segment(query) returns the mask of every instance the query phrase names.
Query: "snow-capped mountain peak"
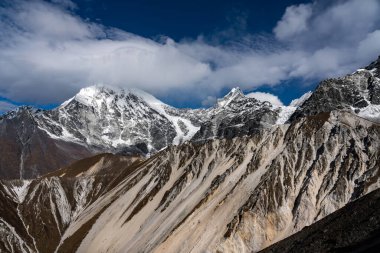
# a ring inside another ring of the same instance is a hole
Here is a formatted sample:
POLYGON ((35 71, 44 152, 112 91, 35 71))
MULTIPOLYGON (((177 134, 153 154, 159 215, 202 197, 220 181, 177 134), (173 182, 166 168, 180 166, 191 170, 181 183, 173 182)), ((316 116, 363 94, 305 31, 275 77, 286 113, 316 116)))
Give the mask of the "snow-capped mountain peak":
MULTIPOLYGON (((109 88, 105 86, 89 86, 91 87, 82 88, 77 95, 73 98, 77 101, 89 106, 94 105, 94 101, 95 102, 99 101, 109 96, 114 96, 115 94, 114 90, 109 88)), ((119 90, 118 94, 123 95, 125 95, 124 94, 123 90, 119 90)))
POLYGON ((155 97, 148 93, 144 91, 137 89, 133 88, 128 90, 129 94, 132 94, 139 97, 153 109, 162 115, 172 123, 174 127, 176 132, 176 136, 173 140, 173 145, 177 145, 183 142, 183 141, 190 140, 199 129, 199 127, 195 126, 188 118, 177 115, 177 112, 174 116, 171 112, 176 109, 164 103, 155 97), (172 110, 166 110, 170 108, 172 110))
POLYGON ((217 100, 217 106, 220 107, 228 106, 231 102, 237 99, 241 99, 245 97, 243 93, 239 87, 234 87, 236 88, 232 88, 230 92, 222 98, 217 100))
POLYGON ((97 85, 81 89, 74 97, 65 102, 56 109, 46 113, 41 121, 42 128, 53 137, 77 142, 92 146, 118 149, 138 145, 146 146, 143 152, 159 150, 171 144, 178 144, 191 139, 194 134, 200 129, 188 119, 176 113, 176 109, 162 102, 153 96, 139 89, 129 89, 115 88, 101 85, 97 85))
POLYGON ((73 100, 87 106, 91 106, 100 107, 103 102, 110 102, 114 100, 118 100, 118 105, 121 106, 126 104, 125 101, 129 99, 130 95, 139 98, 139 102, 143 102, 150 106, 158 112, 165 113, 165 108, 170 107, 170 106, 164 103, 152 95, 142 90, 135 88, 123 89, 123 88, 107 86, 103 85, 96 85, 83 88, 72 98, 64 102, 61 106, 62 108, 68 104, 73 100))

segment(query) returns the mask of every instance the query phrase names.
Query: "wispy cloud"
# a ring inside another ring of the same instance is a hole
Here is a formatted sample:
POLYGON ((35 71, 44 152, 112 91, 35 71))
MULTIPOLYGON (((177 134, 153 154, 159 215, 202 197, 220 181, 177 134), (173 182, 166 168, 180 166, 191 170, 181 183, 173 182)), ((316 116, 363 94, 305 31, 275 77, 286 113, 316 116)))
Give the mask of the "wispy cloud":
POLYGON ((0 115, 12 110, 16 108, 17 108, 17 106, 11 103, 4 101, 0 101, 0 115))
POLYGON ((57 0, 50 2, 39 0, 26 1, 14 0, 0 6, 0 95, 16 101, 38 103, 57 103, 74 94, 79 88, 97 83, 126 87, 135 87, 144 89, 155 94, 164 94, 171 90, 179 89, 189 91, 194 98, 209 103, 219 91, 225 88, 239 86, 245 89, 251 89, 266 85, 279 85, 282 81, 297 78, 312 80, 344 74, 375 59, 380 52, 380 3, 376 0, 319 1, 311 4, 289 6, 270 35, 246 34, 244 45, 234 44, 221 44, 201 36, 196 40, 191 41, 187 40, 176 42, 169 38, 159 42, 132 34, 125 31, 84 20, 75 14, 75 4, 68 0, 57 0))

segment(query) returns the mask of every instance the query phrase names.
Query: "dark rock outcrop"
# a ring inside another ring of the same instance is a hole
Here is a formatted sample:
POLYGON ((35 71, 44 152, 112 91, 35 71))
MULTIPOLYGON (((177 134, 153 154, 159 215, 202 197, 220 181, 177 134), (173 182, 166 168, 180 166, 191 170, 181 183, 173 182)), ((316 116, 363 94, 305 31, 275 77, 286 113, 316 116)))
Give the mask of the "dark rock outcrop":
POLYGON ((328 79, 321 82, 308 100, 296 110, 294 114, 290 117, 289 122, 293 121, 304 116, 315 115, 322 112, 329 112, 333 110, 343 110, 352 111, 360 114, 363 108, 373 105, 380 105, 380 93, 379 64, 379 60, 377 60, 364 69, 360 69, 352 74, 340 78, 328 79))
POLYGON ((335 252, 347 253, 354 252, 379 252, 380 248, 380 190, 378 189, 357 200, 346 205, 346 206, 321 220, 303 229, 299 232, 259 252, 268 253, 312 252, 316 253, 335 252))

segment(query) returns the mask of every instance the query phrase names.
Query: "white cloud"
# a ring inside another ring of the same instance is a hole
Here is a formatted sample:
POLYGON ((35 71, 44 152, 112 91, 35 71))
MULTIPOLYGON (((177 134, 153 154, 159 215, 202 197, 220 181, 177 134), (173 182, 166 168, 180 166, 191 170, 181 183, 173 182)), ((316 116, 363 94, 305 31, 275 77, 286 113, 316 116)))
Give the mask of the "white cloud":
POLYGON ((380 30, 377 30, 367 35, 367 37, 359 43, 358 54, 359 57, 363 58, 363 61, 372 57, 373 57, 373 52, 380 52, 380 30))
POLYGON ((208 103, 224 89, 239 86, 244 89, 252 90, 263 85, 279 85, 282 81, 297 78, 315 80, 345 74, 372 61, 380 54, 379 38, 380 30, 380 2, 376 0, 361 1, 357 0, 335 1, 321 6, 319 1, 312 4, 289 6, 282 18, 274 29, 274 36, 260 40, 257 35, 247 34, 243 40, 250 40, 243 46, 228 46, 209 43, 203 36, 196 40, 176 42, 169 38, 162 43, 138 36, 112 27, 108 27, 84 20, 72 12, 76 7, 70 0, 57 0, 52 2, 14 0, 0 8, 0 96, 19 102, 48 103, 58 103, 77 92, 82 87, 98 83, 117 86, 141 88, 156 95, 173 94, 173 90, 188 91, 189 97, 208 103))
POLYGON ((284 15, 275 28, 274 32, 277 38, 281 40, 286 40, 307 30, 307 23, 312 14, 312 4, 301 4, 297 6, 291 6, 287 7, 284 15))
POLYGON ((253 92, 245 95, 247 97, 254 98, 258 100, 263 102, 265 101, 269 102, 274 105, 277 106, 283 106, 283 104, 280 99, 276 96, 272 94, 263 92, 253 92))
POLYGON ((324 47, 337 48, 354 47, 370 33, 379 28, 380 24, 380 17, 378 14, 380 11, 380 2, 377 0, 348 0, 346 1, 329 1, 327 5, 320 4, 324 1, 317 1, 312 4, 303 5, 303 4, 288 7, 284 15, 273 30, 277 38, 281 41, 289 42, 288 46, 306 50, 317 50, 324 47))
POLYGON ((274 29, 274 33, 280 42, 284 43, 286 49, 292 54, 298 52, 299 56, 293 62, 290 72, 287 73, 289 77, 309 79, 319 79, 343 75, 367 64, 376 58, 380 53, 380 45, 377 32, 380 31, 380 2, 376 0, 321 1, 306 5, 299 5, 288 7, 283 17, 274 29))
POLYGON ((174 42, 170 40, 163 44, 118 30, 105 28, 99 25, 87 22, 82 20, 66 10, 49 3, 39 1, 21 2, 16 8, 0 10, 2 14, 13 21, 11 25, 7 22, 1 22, 0 27, 4 27, 6 36, 0 36, 0 79, 8 85, 0 88, 1 94, 9 98, 32 102, 54 102, 63 100, 82 87, 97 83, 119 86, 138 87, 154 92, 164 91, 173 87, 188 86, 210 74, 209 66, 178 50, 174 42))

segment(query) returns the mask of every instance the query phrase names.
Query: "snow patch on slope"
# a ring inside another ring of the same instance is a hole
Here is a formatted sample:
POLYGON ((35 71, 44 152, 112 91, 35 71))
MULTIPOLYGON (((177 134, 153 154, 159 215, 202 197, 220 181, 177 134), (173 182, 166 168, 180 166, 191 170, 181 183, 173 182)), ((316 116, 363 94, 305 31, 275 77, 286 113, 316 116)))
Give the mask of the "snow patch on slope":
POLYGON ((113 91, 109 88, 105 86, 91 86, 89 87, 83 88, 79 91, 80 92, 73 97, 75 98, 70 99, 62 104, 61 107, 67 105, 69 100, 70 101, 73 99, 87 106, 93 106, 95 105, 98 109, 101 105, 101 103, 104 99, 104 97, 98 98, 99 94, 103 91, 113 91))
POLYGON ((171 107, 164 103, 153 96, 141 90, 135 89, 130 89, 129 92, 139 97, 145 101, 150 107, 159 113, 164 116, 174 125, 177 135, 174 139, 173 142, 174 145, 177 145, 184 141, 190 140, 200 128, 193 125, 190 120, 180 117, 171 115, 166 112, 165 108, 171 107), (182 130, 179 122, 183 122, 188 132, 182 130))
POLYGON ((22 184, 18 186, 14 185, 12 189, 14 193, 15 193, 17 198, 20 204, 21 203, 24 201, 25 197, 27 194, 30 184, 33 181, 29 180, 22 180, 21 183, 22 184))
MULTIPOLYGON (((83 142, 77 138, 66 129, 64 125, 60 124, 57 122, 49 118, 42 114, 41 116, 44 120, 50 124, 60 128, 62 129, 61 135, 57 135, 45 128, 41 126, 38 126, 38 128, 44 131, 53 139, 57 139, 69 142, 73 142, 78 144, 83 145, 83 142)), ((63 103, 69 103, 72 99, 65 102, 63 103)), ((64 114, 60 114, 63 116, 64 116, 64 114)))
POLYGON ((240 88, 236 87, 234 88, 232 88, 230 92, 225 96, 222 98, 217 100, 217 107, 223 107, 227 106, 234 100, 239 97, 244 97, 244 95, 241 90, 240 88))
POLYGON ((289 106, 295 107, 299 107, 303 105, 305 101, 309 99, 312 94, 312 92, 310 91, 306 93, 299 98, 292 100, 292 101, 289 106))
POLYGON ((281 111, 279 112, 279 116, 276 122, 277 125, 281 125, 286 123, 291 116, 296 110, 298 107, 302 106, 304 102, 308 99, 309 99, 312 94, 312 92, 310 91, 300 97, 300 98, 292 100, 292 101, 289 106, 281 106, 281 111))
MULTIPOLYGON (((173 144, 177 145, 185 141, 190 140, 199 129, 200 128, 193 125, 190 120, 181 117, 170 115, 164 108, 170 108, 170 106, 164 103, 153 96, 139 89, 130 89, 126 90, 119 88, 109 87, 101 85, 102 86, 92 86, 81 89, 79 93, 74 97, 63 103, 59 108, 63 108, 70 103, 73 99, 87 106, 91 106, 97 109, 101 108, 103 102, 110 104, 114 97, 118 95, 123 97, 129 94, 135 95, 144 101, 147 105, 170 121, 176 130, 176 136, 173 141, 173 144), (111 95, 108 97, 102 96, 102 91, 111 95), (180 125, 184 125, 185 129, 180 125)), ((131 145, 128 141, 119 139, 121 140, 110 140, 112 146, 116 147, 119 145, 131 145)), ((125 100, 120 99, 116 104, 120 111, 125 110, 128 106, 125 100)), ((112 129, 105 129, 103 132, 106 138, 108 132, 112 132, 112 129)), ((71 136, 67 136, 69 140, 71 136)), ((111 108, 111 113, 114 113, 111 108)))
POLYGON ((279 116, 276 122, 276 125, 281 125, 286 123, 291 116, 295 111, 297 108, 298 107, 288 106, 282 106, 280 112, 279 111, 279 116))
MULTIPOLYGON (((363 108, 359 108, 351 107, 351 110, 357 114, 358 116, 374 122, 380 122, 380 105, 374 104, 370 102, 369 95, 370 93, 368 89, 364 90, 362 90, 361 93, 365 101, 367 102, 368 106, 367 106, 363 108)), ((370 73, 370 74, 374 80, 373 84, 376 85, 380 86, 380 79, 376 76, 376 72, 379 70, 376 68, 374 68, 370 70, 364 69, 360 69, 353 73, 362 72, 366 72, 370 73)))
POLYGON ((372 121, 379 122, 380 122, 380 105, 377 105, 371 104, 366 107, 359 110, 361 111, 357 114, 357 115, 361 117, 372 121))
POLYGON ((27 194, 32 180, 16 180, 14 181, 10 181, 12 182, 8 185, 3 185, 5 186, 4 189, 10 196, 13 196, 14 200, 18 202, 18 203, 22 203, 24 201, 25 197, 27 194))

